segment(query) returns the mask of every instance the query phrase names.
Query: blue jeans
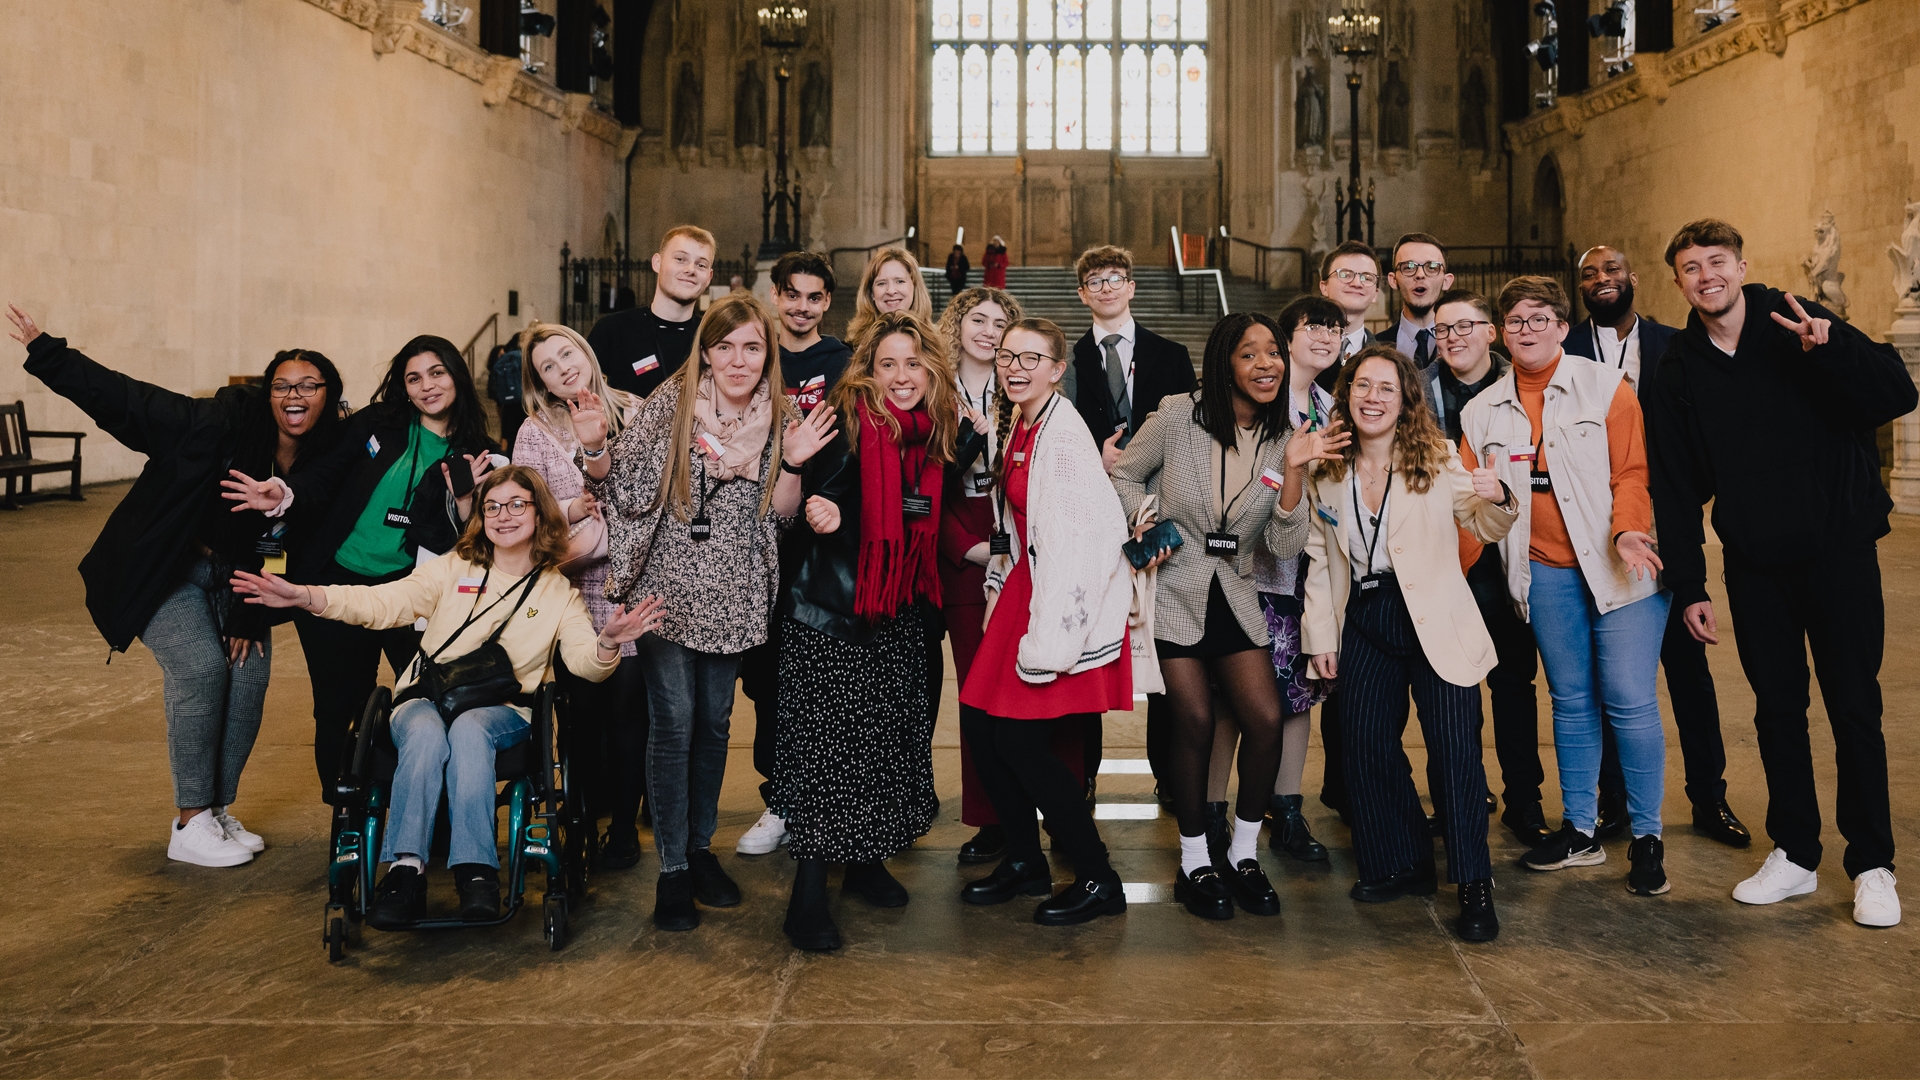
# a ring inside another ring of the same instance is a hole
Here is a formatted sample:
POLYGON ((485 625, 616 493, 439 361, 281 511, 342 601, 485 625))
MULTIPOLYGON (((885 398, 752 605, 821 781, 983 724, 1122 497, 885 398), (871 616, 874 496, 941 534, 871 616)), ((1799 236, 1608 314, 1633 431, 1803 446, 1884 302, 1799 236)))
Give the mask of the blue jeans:
POLYGON ((657 850, 663 874, 688 868, 690 851, 708 849, 717 824, 717 809, 725 770, 735 683, 742 654, 707 653, 674 643, 656 634, 648 634, 637 641, 638 659, 643 668, 651 724, 647 747, 647 788, 657 850))
POLYGON ((490 706, 464 712, 448 726, 433 703, 415 698, 396 707, 389 724, 398 755, 381 861, 391 861, 398 855, 424 856, 428 852, 444 776, 450 812, 451 840, 448 865, 477 864, 498 867, 497 839, 495 753, 529 738, 530 723, 509 706, 490 706))
POLYGON ((1634 836, 1662 835, 1661 806, 1664 795, 1665 740, 1656 693, 1656 675, 1671 599, 1666 590, 1601 615, 1580 569, 1548 567, 1536 561, 1531 565, 1530 614, 1553 705, 1554 739, 1566 820, 1584 833, 1593 833, 1597 817, 1598 779, 1602 750, 1602 710, 1616 737, 1634 836))

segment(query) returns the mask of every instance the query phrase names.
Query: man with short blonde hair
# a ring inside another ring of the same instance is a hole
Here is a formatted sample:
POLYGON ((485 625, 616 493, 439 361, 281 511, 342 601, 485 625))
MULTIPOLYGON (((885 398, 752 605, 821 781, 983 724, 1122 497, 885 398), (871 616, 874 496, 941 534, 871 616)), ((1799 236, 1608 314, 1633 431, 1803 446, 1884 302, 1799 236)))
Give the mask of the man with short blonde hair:
POLYGON ((699 226, 684 224, 667 230, 650 262, 657 278, 651 304, 604 315, 587 335, 609 385, 644 398, 679 369, 692 349, 699 316, 697 303, 711 283, 717 246, 712 234, 699 226))

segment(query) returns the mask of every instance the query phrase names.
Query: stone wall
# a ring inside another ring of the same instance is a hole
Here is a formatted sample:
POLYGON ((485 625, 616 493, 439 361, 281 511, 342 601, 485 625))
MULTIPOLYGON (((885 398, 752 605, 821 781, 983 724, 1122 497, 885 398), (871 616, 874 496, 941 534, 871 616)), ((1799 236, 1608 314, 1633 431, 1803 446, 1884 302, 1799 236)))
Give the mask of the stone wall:
MULTIPOLYGON (((341 365, 351 402, 364 403, 377 372, 409 336, 435 332, 461 345, 495 312, 513 327, 557 304, 559 247, 594 248, 620 209, 621 130, 577 95, 564 95, 418 20, 419 3, 367 0, 139 1, 0 2, 11 41, 0 101, 10 132, 0 143, 0 292, 80 349, 130 375, 192 394, 208 394, 235 374, 258 374, 277 348, 317 348, 341 365), (520 293, 520 318, 506 319, 509 289, 520 293)), ((0 402, 24 397, 35 427, 85 427, 78 411, 23 373, 17 345, 0 369, 0 402)), ((97 434, 86 443, 89 481, 131 476, 143 459, 97 434)))

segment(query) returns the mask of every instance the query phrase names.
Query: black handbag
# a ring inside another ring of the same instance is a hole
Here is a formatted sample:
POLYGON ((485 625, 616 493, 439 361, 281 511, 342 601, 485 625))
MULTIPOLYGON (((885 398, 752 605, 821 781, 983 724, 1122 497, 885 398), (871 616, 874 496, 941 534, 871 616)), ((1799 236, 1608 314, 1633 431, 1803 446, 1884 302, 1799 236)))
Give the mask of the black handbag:
MULTIPOLYGON (((461 714, 477 708, 514 703, 525 697, 510 657, 498 640, 511 619, 511 613, 482 644, 465 654, 440 662, 437 658, 468 627, 499 605, 510 593, 470 617, 430 656, 423 649, 417 661, 418 677, 400 696, 401 701, 417 698, 428 700, 437 708, 444 722, 450 723, 461 714)), ((528 574, 513 610, 525 603, 540 574, 536 571, 528 574)))

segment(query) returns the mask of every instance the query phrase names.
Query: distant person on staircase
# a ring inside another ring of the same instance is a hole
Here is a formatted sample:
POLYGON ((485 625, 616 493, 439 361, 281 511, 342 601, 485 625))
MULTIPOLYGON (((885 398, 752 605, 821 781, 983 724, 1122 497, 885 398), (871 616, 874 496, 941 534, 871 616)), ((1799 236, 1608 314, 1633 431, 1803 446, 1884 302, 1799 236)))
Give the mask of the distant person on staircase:
POLYGON ((945 273, 950 289, 950 295, 957 295, 967 287, 967 280, 971 269, 971 265, 962 245, 955 243, 946 261, 945 273))
POLYGON ((1453 286, 1454 276, 1447 271, 1445 246, 1430 234, 1414 232, 1403 235, 1396 243, 1386 283, 1396 291, 1401 305, 1398 322, 1386 341, 1414 360, 1417 369, 1424 371, 1439 354, 1434 335, 1434 310, 1440 295, 1453 286))
POLYGON ((1008 258, 1006 244, 998 234, 991 238, 983 257, 983 283, 986 287, 1002 289, 1006 289, 1006 273, 1008 265, 1008 258))
POLYGON ((697 226, 683 224, 667 231, 651 261, 657 282, 650 305, 611 313, 596 321, 587 339, 601 365, 608 385, 643 399, 681 367, 693 346, 699 314, 696 304, 711 284, 716 243, 711 233, 697 226))

